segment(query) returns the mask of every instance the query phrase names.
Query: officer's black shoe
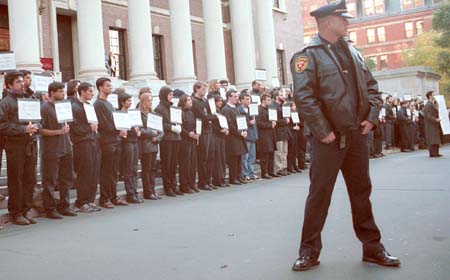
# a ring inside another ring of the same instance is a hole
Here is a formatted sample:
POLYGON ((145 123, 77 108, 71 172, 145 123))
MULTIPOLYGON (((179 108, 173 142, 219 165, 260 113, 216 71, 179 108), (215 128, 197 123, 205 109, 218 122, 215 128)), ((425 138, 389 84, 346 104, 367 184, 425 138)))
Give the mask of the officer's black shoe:
POLYGON ((381 250, 381 251, 370 253, 367 252, 363 254, 363 261, 366 262, 377 264, 382 266, 397 267, 401 264, 400 260, 397 258, 392 256, 385 250, 381 250))
POLYGON ((295 271, 305 271, 310 269, 311 267, 316 266, 320 264, 320 261, 316 259, 312 259, 308 256, 302 256, 295 261, 292 267, 292 270, 295 271))

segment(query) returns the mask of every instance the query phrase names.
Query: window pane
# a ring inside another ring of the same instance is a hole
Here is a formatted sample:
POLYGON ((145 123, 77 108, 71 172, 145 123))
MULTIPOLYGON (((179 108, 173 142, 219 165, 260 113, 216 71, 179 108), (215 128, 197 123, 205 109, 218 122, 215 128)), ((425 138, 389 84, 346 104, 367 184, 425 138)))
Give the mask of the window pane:
POLYGON ((406 22, 405 25, 405 29, 406 37, 409 38, 413 37, 414 33, 413 35, 413 23, 411 22, 406 22))
POLYGON ((381 70, 384 70, 388 68, 388 60, 387 55, 381 55, 380 58, 380 66, 381 70))
POLYGON ((412 0, 401 0, 402 11, 403 10, 409 9, 413 8, 413 4, 412 0))
POLYGON ((424 21, 417 21, 416 24, 416 29, 417 35, 419 35, 423 33, 424 27, 424 21))
POLYGON ((369 43, 374 43, 375 41, 375 29, 367 29, 368 44, 369 43))
POLYGON ((385 36, 385 28, 383 27, 378 27, 377 30, 378 41, 380 42, 384 42, 386 41, 385 36))
POLYGON ((375 12, 376 14, 380 14, 384 13, 384 0, 375 0, 375 12))
POLYGON ((349 39, 354 43, 352 44, 357 44, 357 33, 355 31, 351 31, 350 33, 349 31, 349 39))
POLYGON ((363 4, 364 8, 364 14, 367 16, 374 15, 375 13, 374 4, 373 0, 364 0, 363 4))

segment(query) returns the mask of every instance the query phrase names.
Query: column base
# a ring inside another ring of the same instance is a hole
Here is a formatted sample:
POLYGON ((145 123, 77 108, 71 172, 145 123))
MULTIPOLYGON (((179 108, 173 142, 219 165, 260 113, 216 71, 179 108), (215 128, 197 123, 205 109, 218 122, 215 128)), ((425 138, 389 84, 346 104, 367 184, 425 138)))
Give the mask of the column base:
POLYGON ((197 81, 194 76, 191 78, 180 78, 172 80, 171 84, 170 82, 170 87, 173 89, 178 89, 182 90, 186 93, 190 95, 193 91, 193 86, 197 81))
POLYGON ((42 68, 42 64, 40 63, 32 63, 34 62, 28 63, 25 62, 21 63, 16 63, 16 66, 17 70, 27 70, 33 73, 40 73, 44 71, 42 68))
POLYGON ((95 67, 97 68, 80 68, 77 79, 84 81, 90 81, 95 80, 101 77, 109 77, 109 76, 104 67, 99 68, 95 67))
POLYGON ((124 86, 136 88, 138 92, 141 88, 146 87, 150 87, 152 91, 152 95, 154 96, 158 96, 160 88, 167 85, 165 81, 164 80, 152 79, 142 79, 138 80, 131 80, 127 82, 124 83, 124 86))

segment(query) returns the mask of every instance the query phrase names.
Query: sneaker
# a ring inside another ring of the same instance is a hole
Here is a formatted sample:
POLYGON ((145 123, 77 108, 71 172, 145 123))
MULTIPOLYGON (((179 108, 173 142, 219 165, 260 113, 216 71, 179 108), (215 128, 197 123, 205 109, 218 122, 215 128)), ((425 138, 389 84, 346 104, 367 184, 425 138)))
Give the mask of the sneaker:
POLYGON ((90 203, 88 204, 92 211, 92 212, 96 212, 101 211, 101 208, 94 203, 90 203))
POLYGON ((60 212, 58 213, 64 216, 77 216, 77 214, 72 209, 68 207, 69 208, 59 209, 56 211, 60 212))
POLYGON ((252 178, 254 180, 258 180, 259 179, 257 175, 253 175, 252 178))
POLYGON ((117 200, 113 200, 112 203, 113 205, 118 206, 127 206, 129 205, 128 202, 125 201, 120 199, 115 199, 117 200))
POLYGON ((28 219, 26 219, 23 215, 19 214, 17 216, 13 217, 12 222, 17 225, 30 225, 30 223, 28 219))
POLYGON ((76 208, 76 212, 89 213, 93 212, 92 211, 92 208, 86 203, 84 204, 80 207, 78 207, 76 208))

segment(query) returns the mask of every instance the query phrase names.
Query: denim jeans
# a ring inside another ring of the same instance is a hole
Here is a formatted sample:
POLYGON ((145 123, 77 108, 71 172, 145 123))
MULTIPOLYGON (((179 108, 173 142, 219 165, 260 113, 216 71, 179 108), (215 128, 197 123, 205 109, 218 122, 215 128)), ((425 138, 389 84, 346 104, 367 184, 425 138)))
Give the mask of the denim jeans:
POLYGON ((242 174, 244 178, 254 176, 254 165, 256 158, 256 144, 252 142, 246 142, 248 153, 242 155, 242 174))

